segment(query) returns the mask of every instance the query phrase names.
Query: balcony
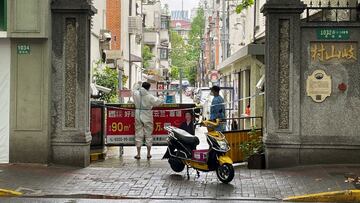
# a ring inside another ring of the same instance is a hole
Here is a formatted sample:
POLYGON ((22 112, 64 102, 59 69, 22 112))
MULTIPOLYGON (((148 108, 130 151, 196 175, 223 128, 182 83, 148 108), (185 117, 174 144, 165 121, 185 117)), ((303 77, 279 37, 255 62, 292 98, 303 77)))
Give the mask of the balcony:
POLYGON ((163 46, 168 46, 169 42, 169 34, 168 30, 161 30, 160 33, 160 44, 163 46))
POLYGON ((158 36, 157 32, 153 31, 145 31, 144 34, 144 43, 150 45, 156 45, 157 41, 157 34, 158 36))

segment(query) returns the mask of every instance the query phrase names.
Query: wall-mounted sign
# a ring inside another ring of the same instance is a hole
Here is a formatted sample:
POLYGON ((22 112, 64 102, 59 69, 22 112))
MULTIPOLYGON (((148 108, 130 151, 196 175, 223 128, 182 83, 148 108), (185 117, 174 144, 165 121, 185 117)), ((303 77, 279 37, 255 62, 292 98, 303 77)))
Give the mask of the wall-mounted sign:
POLYGON ((30 45, 26 44, 18 44, 17 47, 17 53, 20 54, 30 54, 30 45))
POLYGON ((350 31, 348 29, 340 28, 318 28, 316 31, 318 41, 319 40, 349 40, 349 35, 350 31))
POLYGON ((306 86, 307 96, 311 97, 315 102, 323 102, 327 97, 331 95, 332 82, 331 77, 331 76, 326 75, 325 71, 321 70, 316 70, 311 74, 313 75, 308 76, 306 83, 306 86))
POLYGON ((210 81, 213 82, 213 83, 218 81, 219 79, 219 75, 218 71, 211 71, 209 75, 210 81))
POLYGON ((311 43, 311 61, 314 62, 355 62, 359 59, 357 59, 358 55, 357 53, 358 47, 357 43, 351 42, 315 42, 311 43))

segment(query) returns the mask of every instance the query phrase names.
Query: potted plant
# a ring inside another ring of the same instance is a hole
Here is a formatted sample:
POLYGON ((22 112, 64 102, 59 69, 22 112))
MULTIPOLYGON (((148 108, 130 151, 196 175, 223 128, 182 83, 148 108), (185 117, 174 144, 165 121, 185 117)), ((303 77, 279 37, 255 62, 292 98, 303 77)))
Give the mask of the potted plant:
POLYGON ((254 126, 250 132, 248 132, 249 138, 249 140, 244 142, 240 144, 240 148, 243 153, 244 159, 248 161, 248 168, 251 169, 264 169, 265 167, 265 163, 264 146, 261 134, 258 134, 259 130, 256 130, 254 126))

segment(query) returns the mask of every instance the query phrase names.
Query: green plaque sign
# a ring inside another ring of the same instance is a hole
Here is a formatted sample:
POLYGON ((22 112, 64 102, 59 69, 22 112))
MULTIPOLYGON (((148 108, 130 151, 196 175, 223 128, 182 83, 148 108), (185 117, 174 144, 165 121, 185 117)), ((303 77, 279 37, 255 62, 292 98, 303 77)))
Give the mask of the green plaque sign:
POLYGON ((20 54, 30 54, 30 45, 24 44, 18 44, 17 47, 17 53, 20 54))
POLYGON ((349 35, 350 31, 348 29, 338 28, 320 28, 316 30, 317 35, 317 39, 320 40, 349 40, 349 35))

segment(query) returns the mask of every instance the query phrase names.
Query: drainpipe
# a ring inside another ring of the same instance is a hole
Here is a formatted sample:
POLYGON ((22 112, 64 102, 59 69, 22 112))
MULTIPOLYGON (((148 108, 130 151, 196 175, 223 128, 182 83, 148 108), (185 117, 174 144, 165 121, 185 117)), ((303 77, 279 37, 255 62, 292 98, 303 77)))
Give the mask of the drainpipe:
POLYGON ((256 11, 257 7, 258 2, 259 4, 258 0, 255 0, 254 3, 254 22, 253 37, 253 42, 255 42, 256 30, 256 22, 257 14, 256 16, 257 10, 256 11))

